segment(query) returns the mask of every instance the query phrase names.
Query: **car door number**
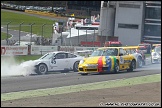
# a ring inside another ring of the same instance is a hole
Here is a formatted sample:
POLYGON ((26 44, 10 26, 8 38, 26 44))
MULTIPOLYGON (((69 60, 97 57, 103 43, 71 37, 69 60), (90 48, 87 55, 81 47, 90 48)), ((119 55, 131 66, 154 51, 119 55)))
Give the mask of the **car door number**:
POLYGON ((123 57, 120 56, 120 64, 124 64, 124 60, 123 57))
POLYGON ((52 64, 56 64, 56 60, 54 59, 52 59, 51 62, 52 64))

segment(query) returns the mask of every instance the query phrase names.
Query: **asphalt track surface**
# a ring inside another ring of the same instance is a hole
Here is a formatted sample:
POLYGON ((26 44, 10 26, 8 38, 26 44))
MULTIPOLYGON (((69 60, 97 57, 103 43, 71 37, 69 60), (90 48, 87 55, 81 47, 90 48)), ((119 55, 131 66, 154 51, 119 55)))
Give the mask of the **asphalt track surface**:
MULTIPOLYGON (((12 34, 13 41, 15 38, 15 40, 19 38, 19 31, 17 30, 10 30, 9 28, 8 32, 11 36, 12 34)), ((7 28, 5 27, 1 27, 1 32, 7 33, 7 28)), ((25 36, 30 33, 25 32, 21 32, 21 36, 25 36)))
MULTIPOLYGON (((21 76, 9 77, 1 77, 1 93, 5 93, 12 92, 21 91, 38 89, 47 88, 60 87, 64 86, 80 84, 96 82, 111 80, 113 80, 127 78, 142 76, 161 73, 161 65, 159 64, 154 64, 150 65, 147 65, 142 68, 138 69, 137 69, 133 72, 121 72, 117 74, 112 74, 94 75, 82 76, 78 74, 73 72, 67 73, 52 74, 42 75, 31 76, 25 77, 21 76)), ((16 13, 27 14, 33 16, 37 16, 41 18, 45 18, 53 20, 63 21, 62 19, 56 18, 52 18, 38 15, 34 15, 22 12, 15 11, 9 10, 4 10, 7 11, 11 11, 16 13)), ((18 31, 11 30, 11 32, 9 29, 9 33, 13 35, 13 38, 18 38, 18 31)), ((2 28, 1 26, 1 31, 7 31, 6 28, 2 28)), ((24 36, 29 33, 21 33, 21 36, 24 36)))
MULTIPOLYGON (((122 79, 132 78, 137 77, 151 75, 157 74, 161 74, 161 64, 150 64, 145 66, 142 68, 135 69, 134 72, 121 72, 117 74, 107 73, 109 74, 96 75, 92 75, 82 76, 74 72, 64 73, 58 73, 60 72, 53 74, 41 75, 25 76, 27 77, 21 76, 15 76, 5 77, 1 77, 1 95, 5 93, 16 92, 31 90, 42 89, 50 88, 54 88, 66 86, 82 84, 98 82, 113 80, 122 79)), ((26 102, 26 99, 25 101, 22 102, 26 102)), ((42 99, 44 99, 43 97, 42 99)))
POLYGON ((123 79, 135 77, 150 75, 156 74, 160 74, 161 72, 161 64, 149 64, 151 65, 147 65, 142 68, 137 68, 139 69, 134 70, 134 72, 125 72, 127 71, 120 72, 116 74, 111 73, 105 74, 95 74, 84 76, 81 75, 75 72, 63 73, 59 73, 59 72, 45 75, 41 75, 25 76, 27 77, 21 76, 15 76, 5 77, 1 77, 1 94, 4 93, 14 92, 30 90, 41 89, 58 87, 74 85, 81 84, 98 82, 112 80, 123 79))

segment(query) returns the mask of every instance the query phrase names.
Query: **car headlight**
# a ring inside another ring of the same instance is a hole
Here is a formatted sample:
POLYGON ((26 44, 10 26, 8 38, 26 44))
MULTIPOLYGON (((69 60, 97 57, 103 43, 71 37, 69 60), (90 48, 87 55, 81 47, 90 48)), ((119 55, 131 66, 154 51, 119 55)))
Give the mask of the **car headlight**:
POLYGON ((84 60, 80 60, 79 64, 85 63, 84 62, 84 60))

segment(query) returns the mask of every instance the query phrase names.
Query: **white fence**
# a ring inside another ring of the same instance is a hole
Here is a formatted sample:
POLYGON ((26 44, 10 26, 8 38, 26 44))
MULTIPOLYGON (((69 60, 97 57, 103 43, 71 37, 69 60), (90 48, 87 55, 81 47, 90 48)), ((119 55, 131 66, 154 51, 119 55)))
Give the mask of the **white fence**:
POLYGON ((39 46, 31 45, 31 47, 27 46, 1 46, 1 55, 5 55, 9 56, 14 55, 43 55, 48 52, 59 51, 63 51, 72 52, 86 50, 94 50, 98 48, 99 47, 83 47, 67 46, 39 46))
POLYGON ((48 52, 57 51, 57 46, 31 46, 31 50, 29 51, 31 51, 31 55, 43 55, 47 53, 48 52))

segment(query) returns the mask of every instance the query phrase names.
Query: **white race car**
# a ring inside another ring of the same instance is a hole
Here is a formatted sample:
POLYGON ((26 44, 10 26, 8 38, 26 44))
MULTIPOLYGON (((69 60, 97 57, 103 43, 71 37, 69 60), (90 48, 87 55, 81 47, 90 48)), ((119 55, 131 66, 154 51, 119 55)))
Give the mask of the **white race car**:
POLYGON ((137 62, 137 68, 141 68, 144 64, 145 66, 145 61, 140 53, 136 52, 132 53, 132 54, 135 58, 137 62))
POLYGON ((141 54, 143 53, 136 49, 138 48, 135 46, 134 47, 130 46, 131 47, 127 46, 129 47, 124 47, 124 48, 128 54, 130 54, 134 56, 137 62, 136 67, 139 68, 141 68, 144 64, 145 66, 145 57, 141 54))
POLYGON ((79 56, 87 57, 92 54, 93 50, 82 50, 74 52, 74 54, 81 55, 79 56))
POLYGON ((155 47, 151 54, 151 57, 152 63, 161 63, 161 46, 157 46, 159 47, 155 47))
POLYGON ((19 65, 21 66, 25 69, 27 70, 31 68, 31 66, 35 67, 35 69, 34 69, 37 74, 46 74, 47 72, 54 71, 72 71, 77 72, 78 70, 78 65, 81 59, 82 60, 84 57, 68 52, 61 51, 58 51, 54 52, 50 52, 44 55, 38 59, 36 60, 32 60, 29 67, 26 62, 24 62, 21 64, 19 65))

